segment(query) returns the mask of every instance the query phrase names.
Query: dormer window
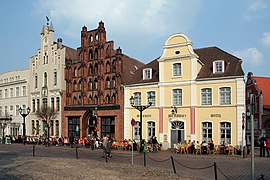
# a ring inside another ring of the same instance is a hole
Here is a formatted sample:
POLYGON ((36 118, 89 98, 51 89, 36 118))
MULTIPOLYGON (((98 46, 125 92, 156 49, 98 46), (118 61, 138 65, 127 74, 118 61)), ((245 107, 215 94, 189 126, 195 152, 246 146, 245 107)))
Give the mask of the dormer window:
POLYGON ((213 64, 213 73, 224 73, 224 60, 217 60, 219 61, 214 61, 213 64))
POLYGON ((144 80, 151 79, 152 79, 152 68, 146 68, 148 69, 144 69, 143 72, 143 78, 144 80))

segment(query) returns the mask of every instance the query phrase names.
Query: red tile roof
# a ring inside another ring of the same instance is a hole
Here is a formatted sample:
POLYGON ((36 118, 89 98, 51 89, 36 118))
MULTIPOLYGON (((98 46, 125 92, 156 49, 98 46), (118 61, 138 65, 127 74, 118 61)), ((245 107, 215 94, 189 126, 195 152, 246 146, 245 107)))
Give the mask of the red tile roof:
POLYGON ((261 91, 262 91, 263 97, 263 105, 266 106, 270 106, 270 95, 268 94, 270 91, 270 78, 268 77, 263 77, 253 76, 253 77, 256 82, 256 84, 261 91))

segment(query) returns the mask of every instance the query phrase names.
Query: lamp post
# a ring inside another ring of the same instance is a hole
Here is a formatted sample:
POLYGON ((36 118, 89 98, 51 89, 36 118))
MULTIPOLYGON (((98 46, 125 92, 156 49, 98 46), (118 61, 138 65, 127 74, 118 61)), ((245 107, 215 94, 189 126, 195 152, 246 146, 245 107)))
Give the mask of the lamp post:
POLYGON ((255 105, 254 98, 253 94, 250 94, 250 100, 249 109, 247 111, 247 116, 250 116, 251 126, 251 179, 254 180, 254 107, 255 105))
POLYGON ((22 109, 20 106, 19 110, 20 114, 23 118, 23 124, 22 122, 23 128, 23 143, 25 146, 26 134, 25 121, 26 115, 27 117, 30 112, 30 108, 29 107, 26 109, 22 109))
POLYGON ((243 137, 245 126, 245 113, 242 113, 242 135, 241 150, 241 156, 244 157, 244 150, 243 145, 244 147, 244 135, 243 137))
POLYGON ((7 125, 8 124, 9 124, 12 119, 10 116, 6 115, 5 117, 0 117, 0 119, 2 130, 2 144, 6 143, 5 142, 5 136, 4 135, 5 129, 7 125))
POLYGON ((146 105, 139 105, 135 104, 135 99, 132 95, 130 98, 130 103, 132 107, 140 111, 140 124, 139 122, 140 130, 140 142, 142 142, 142 113, 143 111, 151 106, 153 101, 153 97, 151 96, 152 95, 148 96, 148 104, 146 105))

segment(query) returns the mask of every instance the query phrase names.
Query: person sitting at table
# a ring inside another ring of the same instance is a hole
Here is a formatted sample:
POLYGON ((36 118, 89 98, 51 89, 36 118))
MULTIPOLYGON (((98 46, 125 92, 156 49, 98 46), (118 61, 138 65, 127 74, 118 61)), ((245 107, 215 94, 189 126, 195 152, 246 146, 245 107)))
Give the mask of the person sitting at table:
POLYGON ((212 139, 210 143, 210 140, 208 144, 209 148, 209 152, 210 150, 209 154, 213 154, 214 152, 214 144, 212 139))
POLYGON ((223 141, 220 146, 221 153, 224 154, 225 154, 226 146, 226 145, 225 141, 223 141))
POLYGON ((200 150, 202 150, 202 154, 208 154, 208 143, 204 140, 201 145, 202 149, 200 150))

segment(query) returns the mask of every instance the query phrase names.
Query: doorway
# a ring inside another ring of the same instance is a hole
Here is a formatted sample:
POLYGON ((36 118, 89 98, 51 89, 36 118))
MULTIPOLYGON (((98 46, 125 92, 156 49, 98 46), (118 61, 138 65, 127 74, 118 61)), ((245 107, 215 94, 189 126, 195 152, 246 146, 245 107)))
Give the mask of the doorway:
POLYGON ((174 144, 177 144, 180 140, 183 143, 185 139, 185 137, 184 122, 182 121, 173 121, 171 124, 171 148, 174 148, 174 144))

